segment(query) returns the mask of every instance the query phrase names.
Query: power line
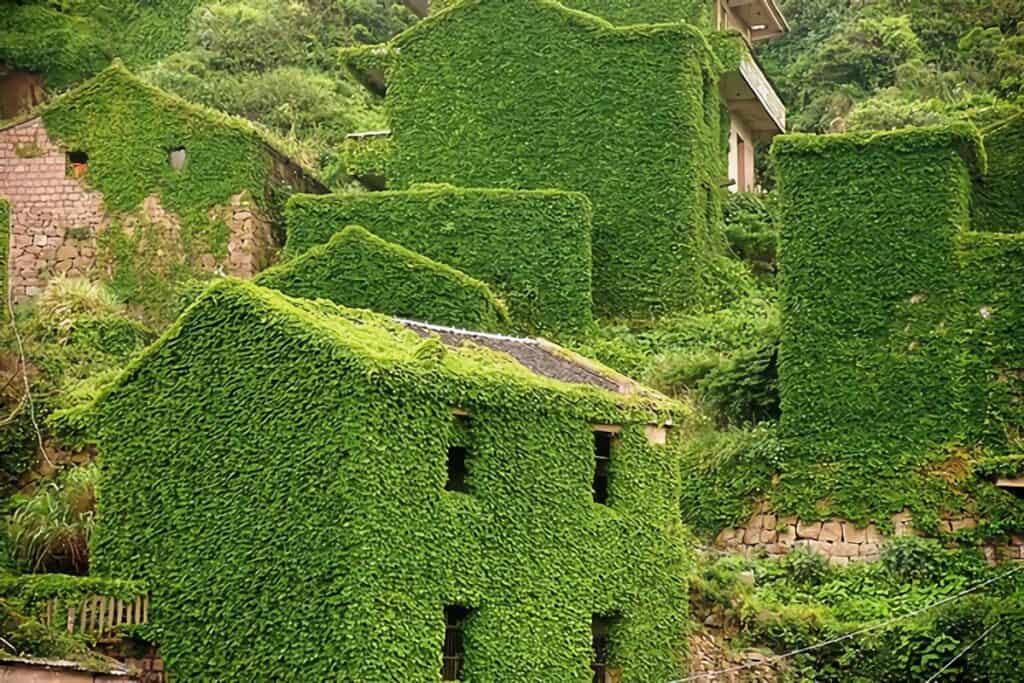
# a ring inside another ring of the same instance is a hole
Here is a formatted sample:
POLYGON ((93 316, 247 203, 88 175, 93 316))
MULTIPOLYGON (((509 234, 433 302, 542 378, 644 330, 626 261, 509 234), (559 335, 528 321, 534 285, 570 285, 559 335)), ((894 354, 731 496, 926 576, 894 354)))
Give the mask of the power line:
POLYGON ((925 682, 932 683, 937 680, 940 676, 973 647, 981 641, 998 626, 1002 621, 998 620, 983 632, 980 636, 970 643, 937 672, 925 682))
POLYGON ((959 599, 990 585, 1020 571, 1024 570, 1024 564, 1002 574, 975 585, 956 594, 937 601, 924 607, 857 630, 844 635, 778 655, 773 656, 759 662, 750 663, 713 671, 692 674, 687 677, 670 681, 667 683, 683 683, 760 667, 848 640, 918 615, 959 599))

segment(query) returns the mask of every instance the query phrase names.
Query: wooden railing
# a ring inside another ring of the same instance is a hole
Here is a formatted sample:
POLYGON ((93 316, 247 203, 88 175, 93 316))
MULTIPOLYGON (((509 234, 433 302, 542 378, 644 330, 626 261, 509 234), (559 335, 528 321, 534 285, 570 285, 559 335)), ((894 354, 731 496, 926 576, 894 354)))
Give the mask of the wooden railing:
POLYGON ((80 633, 101 637, 112 632, 118 627, 148 623, 149 596, 138 596, 131 600, 122 600, 105 596, 87 596, 69 605, 57 598, 51 598, 44 606, 42 617, 43 622, 49 626, 58 627, 65 625, 69 634, 80 633))

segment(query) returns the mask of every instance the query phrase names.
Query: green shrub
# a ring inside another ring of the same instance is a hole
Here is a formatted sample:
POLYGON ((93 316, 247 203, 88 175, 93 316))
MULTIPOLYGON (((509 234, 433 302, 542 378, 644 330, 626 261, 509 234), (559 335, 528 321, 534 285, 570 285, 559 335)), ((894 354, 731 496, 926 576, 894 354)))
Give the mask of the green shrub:
POLYGON ((780 230, 778 220, 774 214, 777 210, 775 196, 749 193, 729 193, 723 204, 723 213, 726 235, 732 250, 737 256, 749 264, 754 273, 761 276, 774 275, 776 268, 776 254, 780 230))
POLYGON ((939 577, 944 565, 944 552, 940 543, 934 539, 923 538, 916 536, 904 536, 890 539, 881 548, 881 561, 886 570, 900 581, 910 582, 922 580, 931 580, 939 577))
POLYGON ((725 173, 718 74, 723 69, 703 32, 684 24, 618 27, 550 0, 508 2, 466 0, 420 23, 394 39, 389 55, 387 107, 393 133, 393 150, 387 167, 389 188, 405 189, 418 182, 447 182, 458 186, 527 189, 559 188, 584 192, 593 203, 593 300, 601 314, 646 315, 726 301, 745 283, 747 274, 727 263, 718 186, 725 173), (494 50, 495 27, 502 27, 502 50, 494 50))
POLYGON ((525 332, 558 332, 578 329, 591 321, 590 204, 583 195, 571 192, 458 189, 447 186, 424 186, 400 192, 352 193, 317 196, 297 195, 286 206, 288 236, 285 248, 285 258, 294 258, 311 247, 325 242, 345 225, 362 225, 379 237, 446 264, 486 283, 507 302, 513 321, 525 332))
POLYGON ((508 327, 509 320, 505 308, 485 284, 449 267, 379 238, 359 226, 349 226, 332 237, 326 244, 314 247, 297 258, 262 273, 255 281, 259 285, 280 291, 290 296, 326 299, 345 306, 370 309, 385 314, 444 325, 484 331, 500 331, 508 327))
POLYGON ((98 470, 93 466, 73 468, 64 472, 58 480, 44 484, 30 497, 15 502, 14 510, 9 522, 9 530, 18 562, 29 572, 61 572, 71 574, 87 574, 89 567, 89 543, 95 520, 95 492, 98 470))
POLYGON ((679 406, 540 379, 506 357, 478 347, 447 348, 377 314, 287 296, 230 279, 212 286, 156 344, 98 399, 96 414, 103 474, 94 568, 105 575, 141 578, 152 588, 151 630, 171 671, 182 680, 201 680, 214 668, 224 680, 437 680, 444 638, 443 605, 455 603, 478 608, 467 628, 467 677, 483 681, 590 681, 591 615, 619 614, 612 655, 634 681, 667 681, 680 676, 686 608, 686 545, 675 494, 680 479, 674 450, 650 445, 643 427, 679 406), (612 466, 611 506, 593 504, 594 424, 623 424, 612 466), (445 491, 447 447, 462 441, 476 457, 469 466, 470 495, 445 491), (470 412, 468 435, 452 419, 453 405, 470 412))
POLYGON ((8 299, 8 285, 10 230, 10 203, 6 200, 0 197, 0 294, 5 302, 0 313, 0 321, 7 320, 9 313, 6 303, 8 299))

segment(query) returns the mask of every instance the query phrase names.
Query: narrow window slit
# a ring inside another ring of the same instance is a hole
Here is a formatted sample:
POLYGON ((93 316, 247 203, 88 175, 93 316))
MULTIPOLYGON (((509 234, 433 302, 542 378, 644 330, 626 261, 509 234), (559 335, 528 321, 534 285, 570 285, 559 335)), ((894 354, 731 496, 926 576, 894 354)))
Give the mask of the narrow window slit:
POLYGON ((592 636, 592 662, 591 667, 593 674, 592 683, 610 683, 618 680, 619 671, 613 667, 611 658, 612 640, 612 630, 619 620, 617 617, 601 615, 593 615, 591 624, 592 636))
POLYGON ((180 171, 184 169, 187 159, 187 154, 184 147, 177 147, 169 151, 168 162, 171 168, 176 171, 180 171))
POLYGON ((464 681, 465 650, 464 627, 473 612, 469 608, 459 605, 448 605, 444 607, 445 625, 445 634, 442 658, 442 681, 464 681))
POLYGON ((469 493, 470 489, 468 481, 468 467, 469 451, 467 445, 469 434, 469 415, 456 410, 453 414, 455 438, 448 447, 447 454, 447 478, 445 489, 452 492, 469 493))
POLYGON ((595 427, 594 432, 594 471, 592 487, 594 503, 607 505, 609 500, 611 479, 611 465, 614 443, 618 433, 618 428, 610 427, 595 427))

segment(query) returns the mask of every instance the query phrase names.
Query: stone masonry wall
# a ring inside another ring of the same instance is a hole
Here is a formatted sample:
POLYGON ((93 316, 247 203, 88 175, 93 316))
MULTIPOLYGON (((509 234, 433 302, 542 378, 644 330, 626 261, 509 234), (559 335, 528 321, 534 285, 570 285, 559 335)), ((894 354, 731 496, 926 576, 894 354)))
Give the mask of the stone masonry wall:
MULTIPOLYGON (((9 270, 9 289, 16 303, 39 294, 50 277, 59 274, 75 277, 95 276, 98 254, 96 237, 111 224, 111 217, 104 211, 102 194, 91 190, 69 170, 65 151, 49 138, 41 119, 37 118, 0 130, 0 196, 8 200, 11 206, 9 270)), ((224 220, 230 228, 227 258, 218 259, 212 254, 200 254, 192 265, 207 272, 220 272, 241 277, 250 277, 267 266, 278 248, 269 219, 246 194, 237 194, 227 204, 210 210, 211 216, 224 220)), ((157 197, 151 196, 143 203, 136 215, 125 221, 128 230, 132 222, 144 221, 159 226, 174 241, 179 229, 177 217, 162 208, 157 197)))
MULTIPOLYGON (((832 519, 821 522, 804 522, 794 517, 780 517, 773 512, 769 503, 764 502, 759 504, 756 512, 744 526, 721 530, 715 541, 716 547, 749 556, 763 554, 772 557, 782 557, 797 547, 804 546, 823 555, 834 565, 846 565, 854 561, 877 561, 886 536, 873 524, 863 528, 843 519, 832 519)), ((1007 545, 987 545, 983 549, 989 562, 1004 561, 1024 561, 1024 537, 1013 536, 1007 545)), ((892 515, 893 535, 902 536, 916 534, 909 511, 892 515)), ((977 526, 976 520, 967 517, 945 518, 941 523, 948 534, 977 526)))

